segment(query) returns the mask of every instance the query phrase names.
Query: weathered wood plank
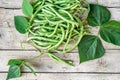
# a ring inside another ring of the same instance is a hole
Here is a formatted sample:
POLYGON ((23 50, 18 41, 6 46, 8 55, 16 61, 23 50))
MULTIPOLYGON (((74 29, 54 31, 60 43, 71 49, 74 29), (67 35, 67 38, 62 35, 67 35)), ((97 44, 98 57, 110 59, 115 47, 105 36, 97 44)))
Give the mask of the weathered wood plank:
MULTIPOLYGON (((22 0, 0 0, 0 7, 7 8, 21 8, 22 2, 22 0)), ((115 1, 111 0, 98 0, 98 3, 108 7, 120 7, 120 0, 113 0, 115 1)), ((91 3, 96 3, 97 0, 86 0, 91 3)))
MULTIPOLYGON (((19 34, 15 29, 14 27, 14 23, 13 19, 15 15, 22 15, 22 14, 21 10, 14 10, 4 9, 0 9, 0 42, 1 46, 0 44, 0 49, 22 49, 20 43, 21 42, 26 40, 26 35, 19 34), (10 28, 7 23, 8 21, 10 25, 10 28)), ((120 22, 120 9, 112 8, 110 8, 110 10, 112 13, 112 19, 119 20, 120 22)), ((108 44, 104 42, 103 42, 105 46, 106 49, 120 49, 120 47, 116 46, 111 45, 113 44, 108 44)), ((32 49, 34 48, 29 46, 31 45, 25 44, 25 48, 28 49, 32 49)), ((93 33, 96 33, 96 29, 93 29, 93 33)))
MULTIPOLYGON (((78 74, 80 73, 71 74, 67 73, 63 74, 55 73, 57 74, 53 73, 38 73, 37 76, 32 75, 34 74, 28 73, 24 73, 20 78, 10 79, 13 80, 119 80, 120 78, 120 74, 78 74)), ((6 80, 6 78, 7 74, 5 73, 0 73, 0 76, 1 80, 6 80)))
MULTIPOLYGON (((61 57, 65 59, 69 59, 74 61, 74 63, 75 67, 69 67, 63 64, 52 61, 49 57, 45 55, 42 59, 37 59, 34 61, 30 61, 30 64, 35 68, 37 72, 64 72, 62 73, 38 73, 37 76, 35 76, 30 73, 24 73, 22 77, 17 79, 11 79, 14 80, 65 80, 63 79, 68 80, 119 80, 120 78, 120 74, 117 74, 118 73, 120 73, 120 67, 119 69, 120 63, 120 57, 119 59, 120 54, 120 50, 107 50, 105 55, 103 58, 92 61, 91 61, 78 65, 79 60, 78 59, 78 54, 76 53, 69 53, 65 55, 58 55, 61 57), (101 72, 114 73, 117 73, 116 74, 99 74, 101 72), (88 72, 98 72, 94 74, 87 74, 87 73, 88 72), (87 72, 85 73, 84 74, 80 73, 76 73, 78 72, 87 72), (74 73, 63 73, 65 72, 76 72, 74 73)), ((17 32, 14 27, 13 22, 13 16, 22 14, 20 10, 4 9, 0 8, 0 49, 18 49, 22 49, 20 45, 20 42, 26 40, 26 35, 22 35, 17 32), (8 27, 8 26, 7 22, 9 22, 11 27, 8 27)), ((34 56, 37 56, 38 52, 34 51, 3 51, 1 50, 0 53, 0 72, 7 72, 8 70, 8 68, 7 64, 8 60, 13 58, 24 59, 34 56)), ((0 7, 7 8, 21 8, 21 6, 22 0, 0 0, 0 7)), ((108 7, 120 7, 120 0, 98 0, 99 3, 108 7)), ((111 11, 113 15, 112 14, 112 19, 115 19, 120 21, 120 9, 118 8, 110 8, 111 11)), ((104 42, 103 42, 105 46, 106 49, 120 49, 120 47, 111 45, 112 44, 107 44, 104 42)), ((0 79, 3 80, 7 80, 5 79, 7 75, 6 73, 0 73, 0 79)), ((28 45, 25 45, 25 48, 28 49, 32 49, 34 48, 28 45)), ((94 3, 95 3, 95 0, 88 0, 89 2, 94 3)), ((26 69, 25 69, 22 71, 28 72, 30 72, 26 69)), ((94 32, 92 33, 96 33, 96 28, 94 32)), ((75 50, 72 52, 77 52, 77 50, 75 50)))
MULTIPOLYGON (((113 72, 120 73, 120 57, 119 59, 120 55, 120 50, 107 50, 105 56, 101 58, 96 60, 85 62, 87 63, 83 63, 79 65, 79 58, 77 53, 70 53, 62 55, 63 54, 59 55, 61 54, 57 55, 64 59, 69 60, 73 60, 74 62, 75 67, 74 65, 74 67, 70 67, 65 65, 61 63, 55 62, 52 60, 46 55, 44 55, 40 60, 39 58, 35 60, 31 61, 28 62, 34 67, 37 72, 113 72)), ((30 58, 34 56, 36 56, 40 53, 39 52, 33 51, 0 51, 0 72, 8 71, 8 68, 7 63, 9 59, 26 59, 30 58)), ((22 71, 28 72, 27 68, 22 71)))
MULTIPOLYGON (((22 14, 21 10, 14 10, 4 9, 0 9, 0 42, 1 46, 0 44, 0 49, 22 49, 20 43, 21 42, 26 40, 26 35, 19 34, 15 29, 14 25, 14 21, 13 19, 15 15, 22 15, 22 14), (10 28, 7 23, 7 22, 9 22, 10 28)), ((119 16, 120 12, 120 9, 112 8, 110 8, 110 10, 112 13, 112 19, 119 20, 120 20, 120 14, 119 16)), ((111 45, 113 44, 108 44, 104 42, 103 42, 105 46, 106 49, 120 49, 120 47, 116 46, 111 45)), ((25 44, 26 49, 33 49, 33 47, 29 47, 31 46, 27 44, 25 44)), ((97 29, 93 29, 93 31, 91 32, 96 33, 97 31, 97 29)))

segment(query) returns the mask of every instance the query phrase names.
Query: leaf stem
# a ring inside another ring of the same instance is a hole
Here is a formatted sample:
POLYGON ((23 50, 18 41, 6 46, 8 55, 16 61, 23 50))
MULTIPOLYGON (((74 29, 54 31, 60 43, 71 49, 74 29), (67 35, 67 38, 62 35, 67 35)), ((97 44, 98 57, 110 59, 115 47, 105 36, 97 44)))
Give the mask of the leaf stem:
POLYGON ((99 25, 98 30, 97 36, 99 37, 100 31, 100 27, 99 25))
POLYGON ((55 60, 54 61, 63 63, 69 66, 73 66, 73 62, 70 60, 64 60, 51 53, 47 53, 51 59, 55 60))
POLYGON ((41 58, 44 53, 40 53, 39 55, 28 59, 25 59, 25 61, 29 61, 34 60, 37 58, 41 58))

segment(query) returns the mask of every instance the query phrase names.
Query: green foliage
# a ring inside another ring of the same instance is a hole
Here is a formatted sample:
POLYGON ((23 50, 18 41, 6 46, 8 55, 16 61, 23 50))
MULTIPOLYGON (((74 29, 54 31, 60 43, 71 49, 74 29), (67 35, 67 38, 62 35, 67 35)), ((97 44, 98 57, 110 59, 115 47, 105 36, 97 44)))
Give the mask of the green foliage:
POLYGON ((111 16, 111 14, 109 10, 105 7, 100 5, 94 4, 90 4, 90 12, 89 12, 87 20, 88 20, 88 24, 91 26, 95 27, 96 26, 100 26, 106 22, 110 20, 111 16))
POLYGON ((16 78, 21 76, 21 73, 20 66, 16 65, 11 65, 9 69, 8 75, 6 80, 8 80, 12 78, 16 78))
POLYGON ((14 78, 17 78, 21 76, 21 68, 24 64, 27 68, 28 66, 28 70, 29 68, 30 70, 34 75, 35 73, 35 72, 29 65, 25 63, 26 62, 22 60, 12 59, 10 61, 9 59, 8 65, 10 66, 9 69, 7 77, 7 80, 14 78))
POLYGON ((25 61, 15 59, 11 59, 10 61, 9 59, 8 65, 20 65, 25 61))
POLYGON ((25 66, 35 75, 37 74, 35 72, 29 64, 24 63, 25 66))
POLYGON ((119 45, 120 47, 120 40, 119 42, 120 36, 120 22, 113 20, 110 21, 110 19, 111 15, 109 10, 105 7, 100 5, 94 4, 90 4, 90 12, 89 12, 87 20, 89 25, 93 27, 98 26, 100 27, 98 28, 100 28, 97 36, 92 36, 88 35, 83 37, 83 38, 79 44, 78 46, 80 61, 81 63, 87 61, 99 58, 103 56, 105 52, 105 51, 101 42, 99 38, 98 39, 99 35, 99 33, 103 40, 105 40, 107 42, 117 45, 119 45))
POLYGON ((29 1, 27 0, 23 0, 22 7, 22 11, 26 16, 31 17, 33 14, 33 9, 29 1))
POLYGON ((105 41, 113 44, 118 45, 120 46, 120 22, 113 20, 110 21, 102 25, 100 30, 100 34, 103 40, 105 40, 105 41))
MULTIPOLYGON (((61 62, 70 66, 73 66, 72 61, 68 60, 64 60, 57 56, 52 53, 53 52, 62 53, 66 53, 71 51, 76 47, 78 46, 79 55, 80 59, 80 63, 99 58, 103 56, 105 52, 104 48, 101 41, 99 37, 99 35, 107 42, 120 46, 120 22, 113 20, 110 21, 111 15, 110 11, 105 7, 97 4, 90 4, 88 3, 84 0, 37 0, 33 1, 32 6, 28 0, 23 0, 22 9, 23 12, 27 19, 25 17, 21 16, 15 16, 14 19, 16 30, 21 33, 24 34, 28 32, 28 41, 31 41, 36 48, 40 50, 42 54, 47 54, 50 58, 54 60, 54 61, 61 62), (99 31, 96 35, 92 35, 87 32, 90 32, 89 28, 86 27, 88 24, 93 27, 99 26, 99 31), (89 12, 85 17, 84 13, 89 12), (72 46, 69 44, 73 43, 72 46), (61 46, 63 47, 61 50, 61 46)), ((35 71, 23 60, 19 60, 13 59, 8 62, 10 66, 7 79, 16 78, 16 77, 20 77, 21 72, 20 68, 22 67, 20 66, 26 66, 35 76, 35 71)))
POLYGON ((14 18, 14 22, 16 30, 21 33, 23 34, 27 33, 27 31, 29 27, 28 22, 25 17, 21 16, 15 16, 14 18))
POLYGON ((78 47, 80 59, 80 63, 91 60, 99 58, 103 56, 105 52, 104 48, 100 40, 97 36, 87 35, 86 36, 85 35, 79 44, 78 47))

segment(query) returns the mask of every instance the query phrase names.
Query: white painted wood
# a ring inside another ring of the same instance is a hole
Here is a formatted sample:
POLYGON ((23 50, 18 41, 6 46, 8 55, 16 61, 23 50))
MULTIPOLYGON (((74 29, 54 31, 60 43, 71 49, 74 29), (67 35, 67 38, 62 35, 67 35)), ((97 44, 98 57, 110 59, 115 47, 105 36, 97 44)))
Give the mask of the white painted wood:
MULTIPOLYGON (((27 35, 23 35, 19 33, 15 30, 14 23, 14 16, 17 15, 22 15, 22 14, 21 10, 17 10, 5 9, 0 9, 0 36, 1 34, 0 39, 0 49, 22 49, 20 43, 20 42, 25 41, 27 37, 25 36, 27 35), (10 26, 9 28, 7 22, 9 22, 10 26)), ((118 8, 110 8, 110 10, 112 13, 112 19, 119 20, 120 22, 120 9, 118 8)), ((105 46, 106 49, 120 49, 120 47, 112 45, 113 44, 108 44, 104 42, 103 42, 105 46)), ((28 49, 32 49, 34 48, 29 46, 31 45, 25 44, 25 48, 28 49)), ((95 33, 96 33, 96 29, 93 29, 92 32, 95 33)))
MULTIPOLYGON (((32 75, 34 74, 29 73, 25 73, 21 76, 23 77, 12 79, 10 80, 119 80, 120 78, 120 74, 81 74, 77 73, 73 74, 69 73, 62 74, 56 73, 57 74, 53 73, 38 73, 37 76, 32 75)), ((0 73, 0 76, 1 80, 6 80, 6 78, 7 74, 5 73, 0 73)))
MULTIPOLYGON (((22 2, 22 0, 0 0, 0 7, 7 8, 21 8, 22 2)), ((115 1, 111 0, 98 0, 98 3, 104 5, 104 6, 113 7, 120 7, 120 0, 113 0, 115 1)), ((96 3, 97 0, 85 0, 91 3, 96 3)))
MULTIPOLYGON (((67 66, 62 63, 55 62, 52 60, 46 55, 41 58, 41 59, 39 58, 35 60, 29 62, 35 69, 38 72, 115 72, 120 73, 120 57, 119 59, 120 55, 120 50, 107 50, 105 56, 101 58, 96 60, 86 62, 79 65, 79 58, 77 53, 70 53, 63 55, 58 54, 60 55, 56 54, 59 56, 64 59, 69 60, 73 60, 74 62, 74 67, 71 67, 67 66)), ((0 51, 0 70, 1 72, 6 71, 4 72, 8 71, 8 68, 7 63, 9 59, 26 59, 30 58, 34 56, 36 56, 40 53, 39 52, 33 51, 0 51)), ((22 71, 28 72, 27 68, 22 71)))
MULTIPOLYGON (((120 78, 120 74, 117 73, 120 73, 120 50, 119 51, 120 47, 111 45, 112 44, 107 44, 104 42, 103 42, 105 46, 106 49, 110 49, 112 50, 107 50, 105 56, 99 59, 95 60, 80 64, 80 65, 78 64, 79 60, 77 52, 77 50, 75 50, 70 53, 63 55, 59 55, 61 58, 73 60, 75 66, 73 67, 69 67, 61 63, 54 62, 54 61, 50 59, 47 55, 43 56, 42 59, 38 59, 29 62, 31 66, 33 66, 37 72, 42 72, 42 73, 38 73, 37 76, 32 75, 34 74, 28 73, 24 73, 21 78, 13 79, 11 80, 119 80, 120 78), (63 72, 61 73, 49 73, 51 72, 63 72), (85 73, 76 73, 78 72, 87 72, 85 73), (103 74, 105 73, 114 73, 112 74, 103 74), (90 74, 86 73, 89 72, 90 72, 90 74), (96 72, 97 73, 92 73, 92 72, 96 72), (44 71, 46 73, 43 73, 44 71), (64 73, 67 72, 69 73, 64 73), (72 73, 73 72, 75 73, 72 73), (102 74, 99 74, 100 73, 102 74), (117 74, 114 74, 115 73, 117 74)), ((0 0, 0 73, 0 80, 6 80, 6 79, 7 74, 1 72, 7 72, 8 70, 8 68, 7 63, 9 59, 24 59, 29 58, 33 56, 37 56, 39 53, 40 52, 32 51, 19 51, 21 50, 15 51, 15 49, 22 49, 20 45, 20 42, 26 40, 26 35, 22 35, 17 32, 14 27, 14 23, 13 21, 14 15, 22 15, 22 11, 19 9, 2 9, 5 8, 21 8, 21 6, 22 0, 0 0), (9 22, 11 27, 9 28, 6 22, 9 22), (11 48, 14 51, 10 51, 11 48), (5 49, 10 49, 8 50, 3 50, 5 49)), ((110 8, 110 10, 112 13, 112 19, 115 19, 120 21, 120 0, 98 0, 99 4, 106 5, 104 6, 111 7, 117 7, 115 8, 110 8)), ((28 45, 25 45, 25 48, 28 49, 32 49, 34 48, 28 45)), ((89 2, 94 3, 95 3, 96 0, 88 0, 89 2)), ((24 68, 23 72, 30 72, 25 68, 24 68)), ((96 29, 93 29, 93 33, 96 33, 96 29)))

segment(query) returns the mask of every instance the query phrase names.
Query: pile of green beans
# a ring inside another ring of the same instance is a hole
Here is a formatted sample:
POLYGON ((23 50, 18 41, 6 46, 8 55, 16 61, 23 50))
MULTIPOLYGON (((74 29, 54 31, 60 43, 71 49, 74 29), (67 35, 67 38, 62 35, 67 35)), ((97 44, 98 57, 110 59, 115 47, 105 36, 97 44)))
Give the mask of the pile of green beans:
POLYGON ((30 26, 28 38, 28 41, 31 41, 32 43, 37 49, 42 50, 48 52, 66 53, 72 51, 79 43, 81 39, 85 33, 84 26, 84 22, 86 18, 82 18, 83 14, 88 10, 87 6, 88 6, 87 2, 84 0, 35 0, 33 4, 34 13, 31 19, 30 20, 30 26))

